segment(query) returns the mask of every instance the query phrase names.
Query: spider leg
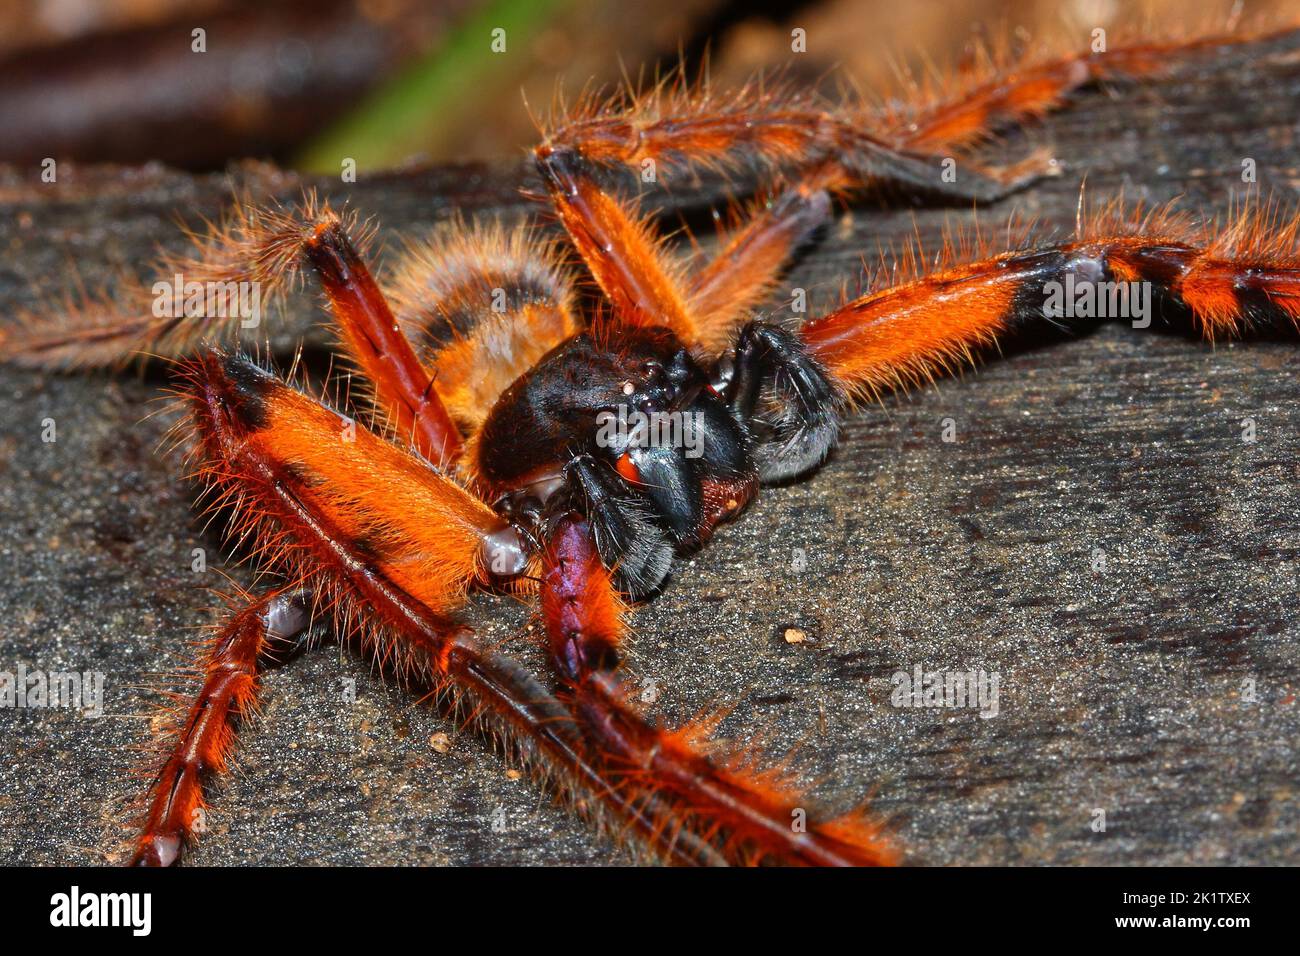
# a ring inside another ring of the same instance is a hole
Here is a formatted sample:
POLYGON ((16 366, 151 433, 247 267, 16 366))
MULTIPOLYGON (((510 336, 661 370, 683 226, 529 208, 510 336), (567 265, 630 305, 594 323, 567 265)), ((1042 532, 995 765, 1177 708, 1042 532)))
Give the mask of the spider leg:
POLYGON ((350 221, 308 193, 301 209, 263 208, 237 203, 225 222, 210 227, 207 236, 194 236, 194 248, 187 258, 164 259, 157 267, 158 275, 201 291, 177 310, 169 293, 160 298, 141 282, 125 282, 124 303, 85 301, 71 306, 69 318, 28 317, 27 323, 0 331, 4 359, 40 368, 115 364, 141 352, 171 356, 192 354, 200 342, 233 337, 243 317, 260 324, 261 311, 293 284, 303 263, 312 266, 326 294, 342 344, 372 387, 374 401, 400 434, 431 462, 442 465, 459 457, 462 440, 430 375, 415 354, 349 233, 350 221), (248 297, 257 304, 255 315, 243 316, 226 294, 252 288, 248 297))
MULTIPOLYGON (((535 151, 536 161, 561 222, 620 321, 635 326, 658 325, 669 327, 683 342, 706 352, 727 334, 730 319, 745 301, 756 300, 786 256, 824 217, 822 188, 839 188, 880 178, 952 195, 955 199, 997 199, 1037 177, 1042 170, 1018 167, 999 177, 977 171, 961 177, 961 186, 943 182, 937 160, 892 150, 851 126, 804 115, 783 119, 790 134, 800 137, 819 124, 871 147, 838 146, 833 135, 819 147, 837 153, 837 160, 814 164, 806 183, 777 200, 780 208, 740 233, 724 252, 724 261, 704 274, 696 287, 688 284, 650 220, 630 202, 601 187, 595 175, 596 162, 587 154, 588 140, 569 145, 567 135, 557 135, 535 151), (732 313, 721 321, 718 313, 732 313)), ((635 147, 614 156, 628 163, 679 149, 671 143, 675 128, 668 144, 657 145, 645 130, 635 147)), ((727 141, 745 137, 746 129, 764 124, 737 119, 735 128, 723 134, 712 124, 709 133, 727 141)), ((597 149, 600 161, 611 158, 597 149)), ((687 118, 679 125, 691 127, 687 118)))
POLYGON ((798 793, 774 773, 748 772, 739 761, 724 767, 704 756, 692 742, 701 735, 699 727, 672 732, 650 725, 636 712, 616 672, 625 609, 596 548, 589 524, 575 513, 557 520, 545 552, 541 604, 551 655, 581 729, 602 761, 609 782, 625 794, 653 794, 661 799, 660 812, 667 814, 657 828, 656 846, 667 851, 684 835, 691 834, 716 845, 729 861, 830 865, 890 864, 894 853, 879 837, 877 827, 858 813, 830 821, 808 820, 798 793))
POLYGON ((416 455, 385 440, 358 423, 293 388, 239 354, 207 350, 182 369, 180 378, 203 460, 198 473, 227 498, 245 501, 250 519, 264 514, 272 520, 266 536, 254 535, 253 543, 273 558, 283 559, 302 550, 305 537, 317 541, 303 557, 347 575, 362 575, 393 584, 439 614, 459 607, 471 582, 522 573, 528 560, 517 532, 481 500, 416 455))
POLYGON ((702 353, 715 353, 729 338, 737 313, 762 300, 785 257, 816 218, 817 190, 850 190, 883 181, 957 200, 991 202, 1060 169, 1041 151, 1005 168, 983 168, 969 159, 969 149, 999 129, 1060 108, 1074 90, 1098 80, 1147 77, 1167 70, 1172 59, 1241 39, 1216 37, 1195 41, 1120 47, 1101 54, 1076 54, 1018 68, 1007 67, 963 91, 901 118, 877 118, 860 111, 825 108, 811 99, 747 88, 729 100, 719 101, 706 90, 660 90, 630 103, 585 109, 555 125, 535 155, 563 224, 621 320, 635 324, 664 324, 702 353), (593 169, 606 166, 642 167, 653 162, 659 178, 675 165, 701 164, 731 167, 760 163, 799 168, 803 181, 733 239, 714 263, 685 284, 644 216, 596 185, 593 169), (955 152, 963 167, 955 182, 940 174, 943 160, 955 152))
POLYGON ((725 393, 738 417, 749 424, 756 440, 755 459, 761 480, 771 482, 790 479, 820 464, 837 440, 839 431, 838 413, 845 394, 818 361, 811 356, 796 333, 768 323, 750 322, 742 329, 737 340, 734 373, 725 393))
POLYGON ((689 308, 697 327, 697 349, 707 355, 716 355, 729 344, 739 318, 769 301, 780 274, 795 251, 829 220, 831 212, 830 195, 813 177, 799 182, 770 199, 760 197, 744 225, 726 237, 720 248, 706 264, 691 275, 686 290, 689 308))
POLYGON ((265 668, 278 664, 305 646, 311 618, 312 594, 298 587, 275 590, 247 603, 223 624, 205 655, 203 684, 183 721, 175 745, 151 785, 149 807, 131 859, 132 865, 168 866, 179 858, 183 844, 202 831, 203 780, 224 770, 233 741, 235 723, 255 710, 259 675, 265 668))
POLYGON ((640 124, 620 114, 559 126, 535 152, 536 162, 561 222, 619 320, 630 325, 663 325, 701 354, 715 354, 732 333, 737 315, 764 300, 787 258, 830 214, 828 190, 843 190, 883 179, 959 199, 994 200, 1022 187, 1049 169, 1039 155, 1005 170, 968 170, 955 182, 940 175, 939 158, 893 147, 836 114, 804 109, 755 114, 744 112, 674 116, 640 124), (683 156, 690 162, 725 161, 737 153, 775 161, 790 160, 802 169, 798 182, 770 203, 763 201, 749 223, 731 237, 717 257, 692 279, 685 278, 647 215, 597 182, 597 169, 612 164, 634 166, 651 160, 668 165, 683 156))
POLYGON ((698 339, 695 321, 689 310, 679 266, 672 261, 662 238, 655 235, 652 223, 627 201, 601 188, 582 154, 573 149, 544 146, 536 151, 537 165, 547 185, 557 215, 620 322, 636 326, 668 326, 683 342, 692 343, 698 339))
POLYGON ((1117 46, 1103 53, 1084 52, 1028 63, 993 64, 983 81, 969 82, 959 91, 888 125, 889 137, 917 150, 931 151, 968 148, 988 139, 996 131, 1043 116, 1061 107, 1073 92, 1085 86, 1102 81, 1134 80, 1166 74, 1172 63, 1209 48, 1242 43, 1246 37, 1209 37, 1197 40, 1117 46))
POLYGON ((544 176, 551 180, 548 168, 553 162, 574 170, 581 164, 641 168, 652 162, 660 181, 675 164, 696 164, 732 167, 762 164, 819 171, 826 187, 859 188, 877 184, 895 184, 959 202, 999 200, 1056 169, 1046 155, 1037 154, 1009 167, 984 167, 968 161, 958 177, 943 176, 945 155, 912 147, 904 141, 893 141, 868 128, 874 118, 849 110, 825 107, 805 98, 746 100, 742 92, 731 103, 715 106, 706 99, 685 97, 664 111, 653 109, 608 110, 559 124, 535 152, 544 176))
POLYGON ((1125 306, 1143 328, 1152 318, 1132 313, 1147 290, 1147 312, 1166 302, 1187 316, 1206 339, 1242 334, 1254 326, 1300 322, 1300 217, 1282 217, 1274 206, 1249 207, 1219 232, 1163 211, 1141 223, 1105 222, 1084 228, 1076 241, 996 254, 978 251, 969 262, 957 262, 949 249, 946 264, 849 302, 793 333, 765 323, 749 323, 738 338, 734 371, 725 391, 740 420, 753 423, 760 476, 765 481, 788 479, 820 463, 838 437, 838 414, 846 399, 929 378, 960 363, 1009 335, 1038 323, 1070 328, 1118 316, 1125 306), (1065 297, 1091 296, 1091 311, 1072 309, 1064 316, 1065 297))
MULTIPOLYGON (((993 62, 952 93, 897 115, 873 115, 869 110, 833 105, 757 80, 728 96, 719 96, 704 83, 694 88, 681 74, 641 95, 633 90, 604 104, 591 99, 553 125, 543 149, 573 150, 592 163, 644 168, 652 160, 658 179, 665 169, 680 164, 702 164, 734 168, 757 163, 809 169, 826 164, 839 169, 840 186, 857 187, 885 181, 960 200, 993 201, 1056 169, 1042 154, 1007 168, 982 168, 968 162, 957 182, 946 182, 936 175, 944 154, 978 143, 997 129, 1037 117, 1061 106, 1075 89, 1100 80, 1141 78, 1168 72, 1170 64, 1207 49, 1246 42, 1249 36, 1211 36, 1198 39, 1117 46, 1102 53, 1074 53, 1034 62, 993 62)), ((924 91, 912 89, 912 98, 926 98, 924 91)))
MULTIPOLYGON (((268 668, 280 665, 306 646, 314 603, 313 593, 301 588, 283 588, 256 598, 232 615, 218 632, 204 660, 205 680, 188 711, 171 750, 151 784, 147 810, 129 865, 168 866, 179 860, 185 847, 201 835, 205 783, 226 769, 237 724, 254 710, 260 676, 268 668)), ((415 608, 402 635, 414 651, 439 662, 444 677, 470 698, 465 703, 482 711, 473 717, 489 715, 489 729, 510 734, 528 755, 564 775, 567 782, 596 795, 621 821, 621 828, 652 834, 663 812, 654 798, 631 803, 613 792, 585 751, 569 711, 517 663, 501 654, 479 647, 465 631, 449 636, 438 631, 415 608)), ((674 858, 684 862, 711 862, 717 856, 703 841, 684 839, 674 848, 674 858)))
POLYGON ((326 208, 312 216, 309 211, 302 238, 302 253, 313 267, 327 295, 343 345, 372 385, 377 405, 391 416, 400 436, 407 437, 420 453, 434 464, 446 464, 458 458, 462 447, 461 437, 427 369, 422 364, 339 218, 326 208))
MULTIPOLYGON (((544 772, 585 801, 586 809, 625 830, 651 835, 662 815, 655 794, 625 794, 610 786, 605 770, 590 754, 570 711, 512 659, 477 644, 469 630, 441 613, 447 605, 447 583, 421 587, 408 559, 418 556, 426 576, 434 559, 449 563, 453 576, 476 564, 474 534, 464 537, 475 512, 421 461, 361 430, 349 443, 337 441, 338 417, 244 360, 208 350, 187 366, 184 377, 201 459, 198 470, 219 494, 216 501, 234 504, 233 537, 255 535, 268 566, 298 583, 292 595, 316 594, 313 609, 331 618, 341 636, 357 633, 382 663, 393 660, 400 675, 416 674, 433 687, 451 694, 469 720, 501 735, 544 772), (441 531, 400 548, 397 540, 427 525, 458 525, 449 538, 441 531), (402 488, 415 477, 393 454, 417 463, 433 484, 405 494, 402 488), (372 498, 352 487, 358 462, 366 462, 376 490, 372 498), (394 499, 387 516, 378 511, 383 499, 394 499), (328 478, 317 471, 324 462, 334 467, 328 478), (333 481, 343 486, 335 491, 321 486, 333 481)), ((223 630, 204 689, 191 712, 198 715, 156 784, 155 812, 137 853, 139 862, 173 862, 197 801, 200 771, 219 769, 230 742, 229 717, 244 713, 251 702, 258 657, 281 640, 270 637, 298 620, 270 613, 279 607, 273 594, 242 611, 223 630)), ((687 834, 670 852, 674 858, 696 862, 717 859, 709 846, 687 834)))
MULTIPOLYGON (((439 656, 454 691, 470 698, 465 703, 473 708, 472 719, 481 720, 489 731, 504 735, 530 760, 581 803, 582 809, 617 836, 634 835, 650 845, 657 845, 668 812, 658 794, 620 790, 580 732, 571 711, 513 659, 475 643, 464 629, 439 656)), ((673 862, 695 865, 718 865, 726 862, 713 846, 693 833, 687 833, 661 850, 673 862)))
POLYGON ((761 206, 747 224, 731 235, 715 258, 692 278, 686 278, 650 222, 631 203, 600 187, 588 162, 576 150, 541 147, 536 155, 560 219, 619 320, 632 325, 664 325, 700 354, 714 355, 734 330, 736 317, 765 299, 790 254, 829 218, 830 202, 823 184, 837 177, 814 173, 761 206))
MULTIPOLYGON (((799 334, 808 352, 846 395, 871 396, 894 387, 928 379, 963 362, 1020 328, 1045 323, 1076 326, 1118 317, 1129 297, 1155 291, 1148 309, 1165 302, 1185 316, 1206 340, 1239 335, 1259 326, 1295 327, 1300 320, 1300 218, 1280 219, 1272 206, 1242 213, 1225 229, 1189 225, 1187 221, 1170 215, 1150 217, 1145 223, 1118 229, 1114 223, 1088 228, 1076 241, 993 255, 979 254, 970 262, 950 263, 928 273, 867 294, 804 326, 799 334), (1058 313, 1070 292, 1094 303, 1087 313, 1063 319, 1058 313)), ((1151 323, 1151 316, 1132 315, 1138 328, 1151 323)))

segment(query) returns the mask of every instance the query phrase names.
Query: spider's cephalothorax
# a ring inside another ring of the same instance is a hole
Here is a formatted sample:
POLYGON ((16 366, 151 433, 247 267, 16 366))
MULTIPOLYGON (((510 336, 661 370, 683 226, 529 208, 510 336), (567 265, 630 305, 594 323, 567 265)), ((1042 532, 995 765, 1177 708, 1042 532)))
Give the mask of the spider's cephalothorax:
POLYGON ((719 522, 736 515, 757 491, 759 479, 797 474, 816 464, 831 446, 835 429, 835 389, 792 334, 775 327, 753 323, 743 329, 737 350, 705 369, 671 330, 659 327, 638 328, 616 338, 587 331, 562 342, 504 392, 487 416, 474 447, 476 472, 490 490, 498 512, 522 529, 521 541, 545 541, 555 520, 574 509, 588 517, 602 558, 631 596, 641 598, 662 583, 675 553, 703 545, 719 522), (783 373, 786 392, 776 393, 777 372, 783 373))
POLYGON ((224 329, 203 315, 151 320, 149 284, 122 312, 73 311, 70 321, 39 321, 3 339, 6 358, 34 366, 107 363, 137 349, 185 357, 178 377, 198 470, 219 505, 230 505, 235 540, 250 540, 280 583, 226 615, 202 663, 203 687, 179 717, 167 759, 154 778, 133 860, 169 864, 200 828, 204 781, 225 768, 236 721, 253 710, 262 669, 299 648, 314 618, 362 637, 457 700, 579 798, 575 802, 675 862, 891 863, 896 854, 862 810, 827 818, 779 773, 754 771, 752 760, 715 761, 698 746, 708 720, 673 732, 642 716, 620 677, 626 594, 639 599, 661 585, 675 554, 699 546, 764 483, 796 478, 822 461, 837 439, 837 415, 856 399, 931 378, 1024 328, 1051 320, 1044 298, 1049 285, 1146 282, 1209 339, 1300 322, 1300 219, 1253 206, 1224 229, 1171 214, 1080 216, 1079 235, 1001 248, 978 242, 894 264, 877 287, 795 328, 751 319, 771 299, 786 261, 829 217, 831 195, 886 181, 964 203, 993 200, 1059 168, 1037 154, 1003 169, 977 164, 974 152, 993 129, 1056 109, 1081 83, 1164 70, 1175 50, 1150 43, 1097 56, 1061 56, 971 83, 956 97, 879 115, 752 87, 729 100, 677 89, 587 110, 558 124, 535 154, 553 212, 603 302, 597 323, 584 322, 568 269, 534 231, 455 227, 446 241, 411 247, 386 289, 372 278, 348 222, 310 199, 301 211, 241 209, 190 258, 160 268, 194 282, 277 281, 305 262, 322 283, 342 349, 368 383, 379 429, 370 429, 237 354, 201 342, 224 329), (758 202, 712 254, 681 263, 635 204, 598 184, 602 165, 656 170, 661 178, 689 161, 721 168, 784 166, 791 179, 758 202), (547 687, 502 653, 481 645, 457 615, 472 587, 495 588, 505 580, 535 591, 555 686, 547 687), (939 178, 954 155, 962 175, 939 178))

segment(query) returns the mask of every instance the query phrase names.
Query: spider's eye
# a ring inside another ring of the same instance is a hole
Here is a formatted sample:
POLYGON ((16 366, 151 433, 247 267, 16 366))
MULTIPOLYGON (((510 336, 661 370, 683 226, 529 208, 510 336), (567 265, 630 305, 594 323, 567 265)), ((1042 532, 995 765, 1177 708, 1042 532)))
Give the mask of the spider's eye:
POLYGON ((622 384, 621 389, 622 393, 626 396, 632 395, 635 391, 635 385, 630 381, 626 381, 622 384))

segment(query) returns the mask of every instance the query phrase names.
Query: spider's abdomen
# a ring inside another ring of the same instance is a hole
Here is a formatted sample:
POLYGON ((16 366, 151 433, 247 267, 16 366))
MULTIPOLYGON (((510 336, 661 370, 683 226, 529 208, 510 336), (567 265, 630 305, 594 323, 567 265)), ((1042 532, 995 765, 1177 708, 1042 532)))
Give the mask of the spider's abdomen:
POLYGON ((624 586, 638 594, 654 588, 665 575, 674 550, 702 544, 719 521, 738 512, 758 486, 749 434, 682 343, 666 328, 625 330, 614 345, 605 343, 599 333, 583 332, 561 343, 504 392, 488 416, 474 446, 476 470, 499 510, 511 519, 541 525, 551 517, 574 508, 588 515, 607 565, 619 567, 624 586))

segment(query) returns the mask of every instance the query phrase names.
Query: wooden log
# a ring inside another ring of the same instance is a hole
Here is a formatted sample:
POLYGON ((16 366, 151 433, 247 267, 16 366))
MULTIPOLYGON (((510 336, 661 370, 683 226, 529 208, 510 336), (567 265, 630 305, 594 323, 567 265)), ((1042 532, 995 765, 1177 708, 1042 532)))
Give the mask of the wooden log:
MULTIPOLYGON (((711 705, 734 704, 723 733, 801 747, 797 762, 825 803, 845 809, 869 792, 915 863, 1241 864, 1298 862, 1300 615, 1295 598, 1300 544, 1300 358, 1293 341, 1203 344, 1112 325, 1080 340, 1021 348, 981 370, 858 413, 832 461, 811 480, 769 492, 705 552, 680 564, 667 591, 638 614, 632 663, 651 713, 674 724, 711 705), (895 674, 918 667, 998 675, 998 713, 892 706, 895 674)), ((70 377, 0 368, 0 662, 104 674, 106 716, 95 721, 55 708, 4 712, 10 764, 31 770, 2 775, 0 811, 15 842, 10 860, 33 863, 101 861, 123 831, 118 812, 133 788, 125 746, 146 741, 149 674, 174 669, 226 571, 245 581, 189 509, 193 491, 154 450, 164 423, 146 417, 163 377, 70 377), (192 571, 200 548, 209 571, 192 571)), ((627 858, 491 752, 353 655, 311 654, 266 680, 266 721, 243 737, 240 768, 217 801, 196 862, 591 863, 627 858)), ((1211 54, 1157 83, 1112 92, 1089 91, 1030 135, 1064 160, 1065 174, 980 214, 988 228, 1016 209, 1056 231, 1071 228, 1084 173, 1088 192, 1223 212, 1251 159, 1261 188, 1288 197, 1296 191, 1300 34, 1211 54)), ((142 270, 155 243, 176 244, 173 219, 215 215, 229 195, 229 181, 146 169, 63 169, 52 186, 25 169, 0 172, 0 316, 69 290, 76 272, 92 287, 121 267, 142 270)), ((318 186, 379 219, 385 241, 432 227, 458 211, 513 219, 536 210, 516 190, 532 180, 521 166, 417 170, 318 186)), ((787 280, 824 307, 878 250, 916 233, 933 245, 946 223, 969 221, 970 213, 895 199, 849 209, 787 280)), ((525 625, 526 611, 508 600, 479 599, 469 615, 488 640, 507 640, 525 625)), ((288 198, 303 185, 292 175, 251 165, 234 171, 235 185, 288 198)), ((276 336, 282 350, 320 315, 314 296, 302 295, 276 336)), ((527 639, 508 647, 540 672, 544 659, 527 639)))

